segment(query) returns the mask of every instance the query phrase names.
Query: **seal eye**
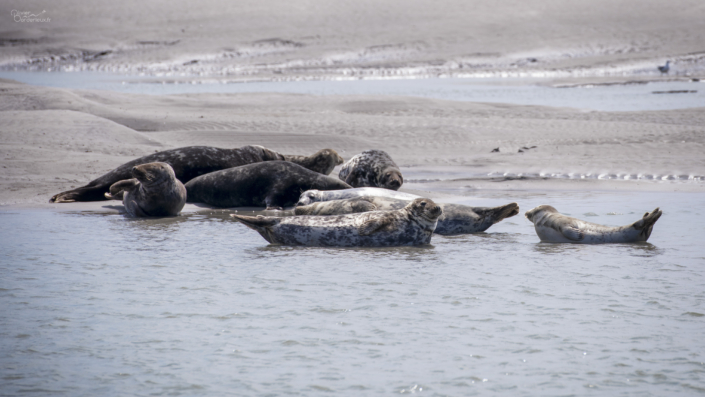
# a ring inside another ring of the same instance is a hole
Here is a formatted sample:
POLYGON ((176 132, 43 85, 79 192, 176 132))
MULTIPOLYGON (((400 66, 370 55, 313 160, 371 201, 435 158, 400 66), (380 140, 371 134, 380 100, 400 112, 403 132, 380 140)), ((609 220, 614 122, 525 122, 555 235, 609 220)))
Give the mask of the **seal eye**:
POLYGON ((423 207, 424 207, 428 204, 426 202, 422 202, 419 204, 423 207))

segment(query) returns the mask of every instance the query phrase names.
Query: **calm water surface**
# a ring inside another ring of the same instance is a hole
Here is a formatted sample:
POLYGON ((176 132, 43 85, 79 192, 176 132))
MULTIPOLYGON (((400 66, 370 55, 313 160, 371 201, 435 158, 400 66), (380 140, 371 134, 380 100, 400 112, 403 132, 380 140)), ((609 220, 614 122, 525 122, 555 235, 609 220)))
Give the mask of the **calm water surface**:
POLYGON ((434 236, 431 246, 416 248, 358 249, 297 248, 269 246, 257 233, 228 219, 229 211, 208 211, 159 220, 134 220, 116 214, 38 210, 0 211, 0 395, 65 395, 69 396, 154 395, 389 395, 393 394, 551 396, 582 395, 693 395, 705 393, 705 253, 703 246, 705 195, 678 193, 498 192, 454 200, 471 205, 495 205, 518 201, 522 212, 480 234, 452 237, 434 236), (538 204, 552 204, 562 212, 598 223, 623 226, 660 205, 664 212, 648 243, 587 246, 541 244, 523 213, 538 204))

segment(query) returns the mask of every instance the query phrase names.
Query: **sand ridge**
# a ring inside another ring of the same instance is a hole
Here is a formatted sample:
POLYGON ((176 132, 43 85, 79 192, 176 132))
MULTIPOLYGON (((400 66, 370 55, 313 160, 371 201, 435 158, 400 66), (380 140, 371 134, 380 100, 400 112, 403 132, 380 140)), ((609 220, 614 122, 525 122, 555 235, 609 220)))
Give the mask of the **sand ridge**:
MULTIPOLYGON (((584 112, 572 109, 461 102, 401 97, 332 96, 328 97, 288 94, 199 94, 155 96, 38 87, 2 81, 0 85, 0 117, 3 121, 0 148, 0 204, 45 203, 51 195, 81 185, 123 163, 155 151, 190 145, 229 147, 258 144, 286 154, 309 154, 326 147, 334 148, 346 159, 369 148, 385 150, 393 157, 409 181, 422 179, 426 169, 443 175, 438 184, 470 184, 485 188, 540 187, 546 176, 560 179, 570 174, 705 176, 705 112, 701 109, 642 112, 584 112), (505 175, 532 175, 536 178, 506 178, 505 175)), ((702 191, 703 182, 690 182, 621 184, 635 190, 670 189, 702 191)), ((611 186, 621 182, 599 180, 588 185, 590 189, 611 186)))

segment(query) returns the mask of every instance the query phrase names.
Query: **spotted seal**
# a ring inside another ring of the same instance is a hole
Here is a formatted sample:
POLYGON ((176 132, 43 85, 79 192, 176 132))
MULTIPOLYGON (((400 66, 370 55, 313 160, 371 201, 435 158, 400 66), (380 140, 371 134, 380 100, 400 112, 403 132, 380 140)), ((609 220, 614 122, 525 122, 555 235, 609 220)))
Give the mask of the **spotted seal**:
POLYGON ((292 162, 302 166, 308 169, 325 175, 329 175, 337 165, 340 165, 344 163, 344 159, 333 149, 323 149, 310 156, 284 155, 284 160, 292 162))
POLYGON ((132 179, 125 180, 117 182, 110 186, 110 193, 104 193, 107 199, 122 200, 128 214, 135 217, 175 216, 182 210, 186 202, 187 193, 185 187, 176 177, 173 169, 168 163, 156 162, 134 166, 131 171, 132 179))
POLYGON ((363 197, 385 197, 405 200, 409 201, 421 197, 417 195, 380 188, 374 187, 367 187, 363 188, 357 188, 342 190, 321 191, 317 190, 309 190, 302 193, 296 206, 307 205, 315 202, 348 199, 363 197))
POLYGON ((367 150, 353 157, 344 164, 339 173, 339 178, 353 187, 379 187, 392 190, 397 190, 403 185, 403 178, 401 172, 388 153, 380 150, 367 150))
POLYGON ((526 212, 525 217, 534 224, 537 235, 543 242, 593 244, 612 243, 646 242, 649 238, 655 223, 663 214, 658 207, 650 213, 645 213, 643 218, 627 226, 617 227, 605 226, 584 221, 560 214, 555 208, 549 205, 542 205, 526 212))
POLYGON ((438 219, 442 212, 441 208, 429 199, 416 199, 402 209, 391 211, 380 211, 334 216, 297 216, 285 217, 243 216, 231 214, 234 219, 257 231, 266 240, 272 244, 303 246, 353 247, 382 247, 420 245, 429 244, 438 219))
MULTIPOLYGON (((493 225, 507 218, 517 215, 520 209, 516 202, 496 207, 474 207, 456 204, 438 204, 444 213, 439 217, 435 233, 442 235, 453 235, 483 232, 493 225)), ((359 197, 348 199, 317 202, 295 208, 295 215, 335 215, 364 212, 379 210, 394 210, 402 208, 410 202, 406 200, 384 197, 359 197)))
MULTIPOLYGON (((142 164, 157 162, 163 162, 171 165, 177 177, 183 184, 201 175, 220 170, 249 164, 267 161, 285 160, 286 156, 261 146, 250 145, 232 149, 226 149, 204 146, 192 146, 168 150, 144 156, 126 163, 90 182, 84 186, 54 195, 49 202, 62 203, 80 201, 94 201, 105 200, 104 194, 108 192, 111 185, 119 181, 132 178, 131 171, 133 167, 142 164)), ((316 170, 327 170, 330 162, 337 162, 341 160, 335 151, 327 149, 310 156, 289 156, 291 161, 305 166, 310 165, 316 170)))
POLYGON ((267 161, 218 171, 203 175, 193 179, 185 184, 188 194, 188 203, 203 203, 217 207, 265 207, 269 209, 281 209, 282 207, 295 205, 301 192, 310 189, 345 189, 351 187, 345 183, 335 178, 314 172, 296 164, 285 161, 267 161))

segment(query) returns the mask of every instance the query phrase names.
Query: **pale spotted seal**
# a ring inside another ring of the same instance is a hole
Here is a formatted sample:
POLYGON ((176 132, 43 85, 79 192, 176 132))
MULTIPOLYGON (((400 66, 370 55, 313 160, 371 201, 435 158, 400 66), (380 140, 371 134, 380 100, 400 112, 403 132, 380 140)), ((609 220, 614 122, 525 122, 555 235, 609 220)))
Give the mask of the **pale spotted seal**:
POLYGON ((655 223, 663 213, 657 208, 651 213, 646 212, 643 218, 627 226, 617 227, 605 226, 584 221, 560 214, 554 207, 547 205, 542 205, 526 212, 525 217, 534 224, 536 232, 542 242, 592 244, 613 243, 645 242, 649 238, 655 223))
POLYGON ((347 184, 335 178, 311 171, 299 165, 285 161, 267 161, 214 172, 197 177, 185 184, 188 194, 188 203, 203 203, 217 207, 265 207, 269 209, 281 209, 282 207, 295 205, 301 192, 310 189, 342 189, 351 188, 347 184))
POLYGON ((135 217, 162 216, 176 216, 185 205, 187 192, 183 184, 177 179, 173 170, 169 164, 157 162, 134 166, 131 171, 133 178, 117 182, 110 186, 110 193, 105 193, 105 198, 121 200, 128 214, 135 217))
POLYGON ((296 216, 286 217, 242 216, 231 214, 232 217, 258 232, 269 242, 273 244, 303 246, 356 247, 379 247, 420 245, 429 244, 438 219, 442 212, 441 208, 429 199, 416 199, 400 210, 388 211, 380 211, 334 216, 296 216))
POLYGON ((317 190, 311 190, 303 192, 300 197, 297 206, 304 205, 308 205, 315 202, 348 199, 362 197, 385 197, 405 200, 409 201, 421 197, 417 195, 380 188, 372 187, 367 187, 365 188, 357 188, 342 190, 321 191, 317 190))
POLYGON ((284 155, 284 160, 292 162, 302 166, 308 169, 325 175, 329 175, 337 165, 343 164, 344 160, 334 149, 323 149, 313 155, 309 156, 288 155, 284 155))
POLYGON ((353 187, 379 187, 392 190, 397 190, 403 185, 403 178, 401 172, 394 161, 386 152, 379 150, 367 150, 355 156, 343 165, 339 173, 339 178, 353 187))
MULTIPOLYGON (((519 213, 519 207, 516 203, 495 207, 474 207, 456 204, 438 204, 444 213, 439 217, 435 233, 442 235, 453 235, 483 232, 493 225, 507 218, 514 216, 519 213)), ((384 197, 360 197, 348 199, 317 202, 303 206, 296 206, 295 215, 337 215, 382 210, 396 210, 404 207, 410 201, 406 200, 384 197)))
MULTIPOLYGON (((80 201, 94 201, 105 200, 104 194, 108 192, 111 185, 119 181, 131 178, 131 171, 133 167, 142 164, 157 162, 163 162, 171 165, 177 178, 183 183, 201 175, 220 170, 249 164, 267 161, 284 160, 286 156, 261 146, 251 145, 233 149, 223 149, 214 147, 200 146, 185 147, 163 151, 138 158, 122 165, 81 187, 60 193, 51 197, 50 202, 62 203, 80 201)), ((323 150, 311 156, 289 156, 291 162, 300 163, 304 168, 308 165, 317 170, 327 170, 331 162, 337 162, 341 160, 335 151, 327 151, 323 150)))

